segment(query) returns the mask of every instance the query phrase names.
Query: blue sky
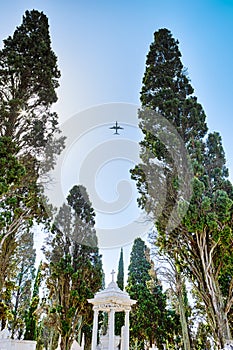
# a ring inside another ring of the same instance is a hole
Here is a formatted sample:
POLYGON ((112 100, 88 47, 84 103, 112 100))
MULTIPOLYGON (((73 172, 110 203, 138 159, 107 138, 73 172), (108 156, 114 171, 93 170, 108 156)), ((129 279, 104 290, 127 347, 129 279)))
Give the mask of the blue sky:
POLYGON ((105 103, 116 102, 138 104, 142 78, 144 69, 146 55, 153 38, 154 31, 165 27, 171 30, 174 37, 179 40, 183 65, 187 67, 191 83, 195 90, 195 94, 205 110, 209 129, 219 131, 222 136, 228 165, 233 179, 233 151, 232 147, 233 129, 232 97, 233 89, 233 0, 197 0, 192 2, 181 0, 165 0, 161 1, 153 0, 116 1, 94 0, 57 1, 53 0, 16 0, 9 0, 1 4, 0 18, 1 28, 1 40, 12 34, 16 26, 20 24, 25 10, 35 9, 42 10, 49 18, 52 43, 53 48, 59 60, 59 65, 62 75, 58 92, 59 100, 55 108, 59 115, 61 123, 65 121, 75 114, 90 107, 105 103))
POLYGON ((233 169, 231 136, 233 123, 231 103, 232 99, 233 57, 233 0, 198 0, 194 2, 169 0, 123 1, 119 0, 114 2, 104 0, 94 1, 74 0, 76 1, 34 0, 28 1, 24 0, 10 1, 1 4, 0 20, 1 26, 1 40, 14 32, 15 27, 21 23, 22 16, 26 9, 41 9, 49 18, 53 48, 59 59, 59 66, 62 72, 61 85, 59 92, 59 101, 56 108, 62 121, 81 110, 97 104, 112 102, 121 102, 138 103, 142 77, 144 70, 145 58, 155 30, 164 27, 168 28, 179 41, 183 64, 187 68, 196 95, 206 111, 209 128, 221 132, 229 166, 233 169))

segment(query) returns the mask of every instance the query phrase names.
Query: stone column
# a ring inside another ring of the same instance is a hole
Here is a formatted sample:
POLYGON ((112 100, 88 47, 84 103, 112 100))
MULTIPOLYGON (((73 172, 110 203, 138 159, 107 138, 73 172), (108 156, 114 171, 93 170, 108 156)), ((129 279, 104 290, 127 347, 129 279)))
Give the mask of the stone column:
POLYGON ((108 350, 114 350, 115 340, 115 311, 112 307, 110 310, 109 317, 109 346, 108 350))
POLYGON ((94 318, 93 322, 92 337, 92 343, 91 350, 96 350, 97 345, 97 341, 98 325, 98 311, 99 313, 98 309, 95 309, 94 307, 94 318))
POLYGON ((125 326, 124 331, 125 329, 124 336, 124 350, 129 350, 129 316, 130 310, 125 310, 125 326))

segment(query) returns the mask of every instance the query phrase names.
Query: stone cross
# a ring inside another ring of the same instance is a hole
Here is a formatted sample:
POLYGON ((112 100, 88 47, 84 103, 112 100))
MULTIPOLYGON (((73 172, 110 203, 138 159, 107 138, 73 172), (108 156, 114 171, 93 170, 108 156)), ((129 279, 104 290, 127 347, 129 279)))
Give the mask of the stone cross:
POLYGON ((111 273, 112 275, 112 282, 114 282, 114 275, 115 273, 114 268, 111 273))

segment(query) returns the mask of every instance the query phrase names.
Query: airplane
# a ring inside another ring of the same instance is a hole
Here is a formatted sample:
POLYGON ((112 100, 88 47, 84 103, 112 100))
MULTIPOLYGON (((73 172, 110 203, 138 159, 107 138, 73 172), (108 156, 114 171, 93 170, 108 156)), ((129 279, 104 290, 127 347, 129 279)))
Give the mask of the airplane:
POLYGON ((113 133, 119 135, 118 130, 121 129, 125 129, 119 125, 118 124, 117 120, 114 126, 109 128, 110 129, 115 129, 115 133, 113 133))

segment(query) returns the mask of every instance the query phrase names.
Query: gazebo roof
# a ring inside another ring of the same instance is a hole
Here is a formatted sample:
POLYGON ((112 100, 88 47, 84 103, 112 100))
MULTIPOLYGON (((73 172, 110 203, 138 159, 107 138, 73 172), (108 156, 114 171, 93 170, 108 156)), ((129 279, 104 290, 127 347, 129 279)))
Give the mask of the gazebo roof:
POLYGON ((122 309, 122 310, 126 309, 132 305, 136 303, 136 300, 132 300, 127 292, 120 289, 117 284, 114 280, 114 275, 113 277, 114 272, 112 272, 112 280, 107 287, 103 290, 96 293, 93 299, 88 299, 88 302, 94 304, 92 305, 97 306, 103 310, 108 309, 109 305, 109 304, 114 305, 118 308, 122 309))

